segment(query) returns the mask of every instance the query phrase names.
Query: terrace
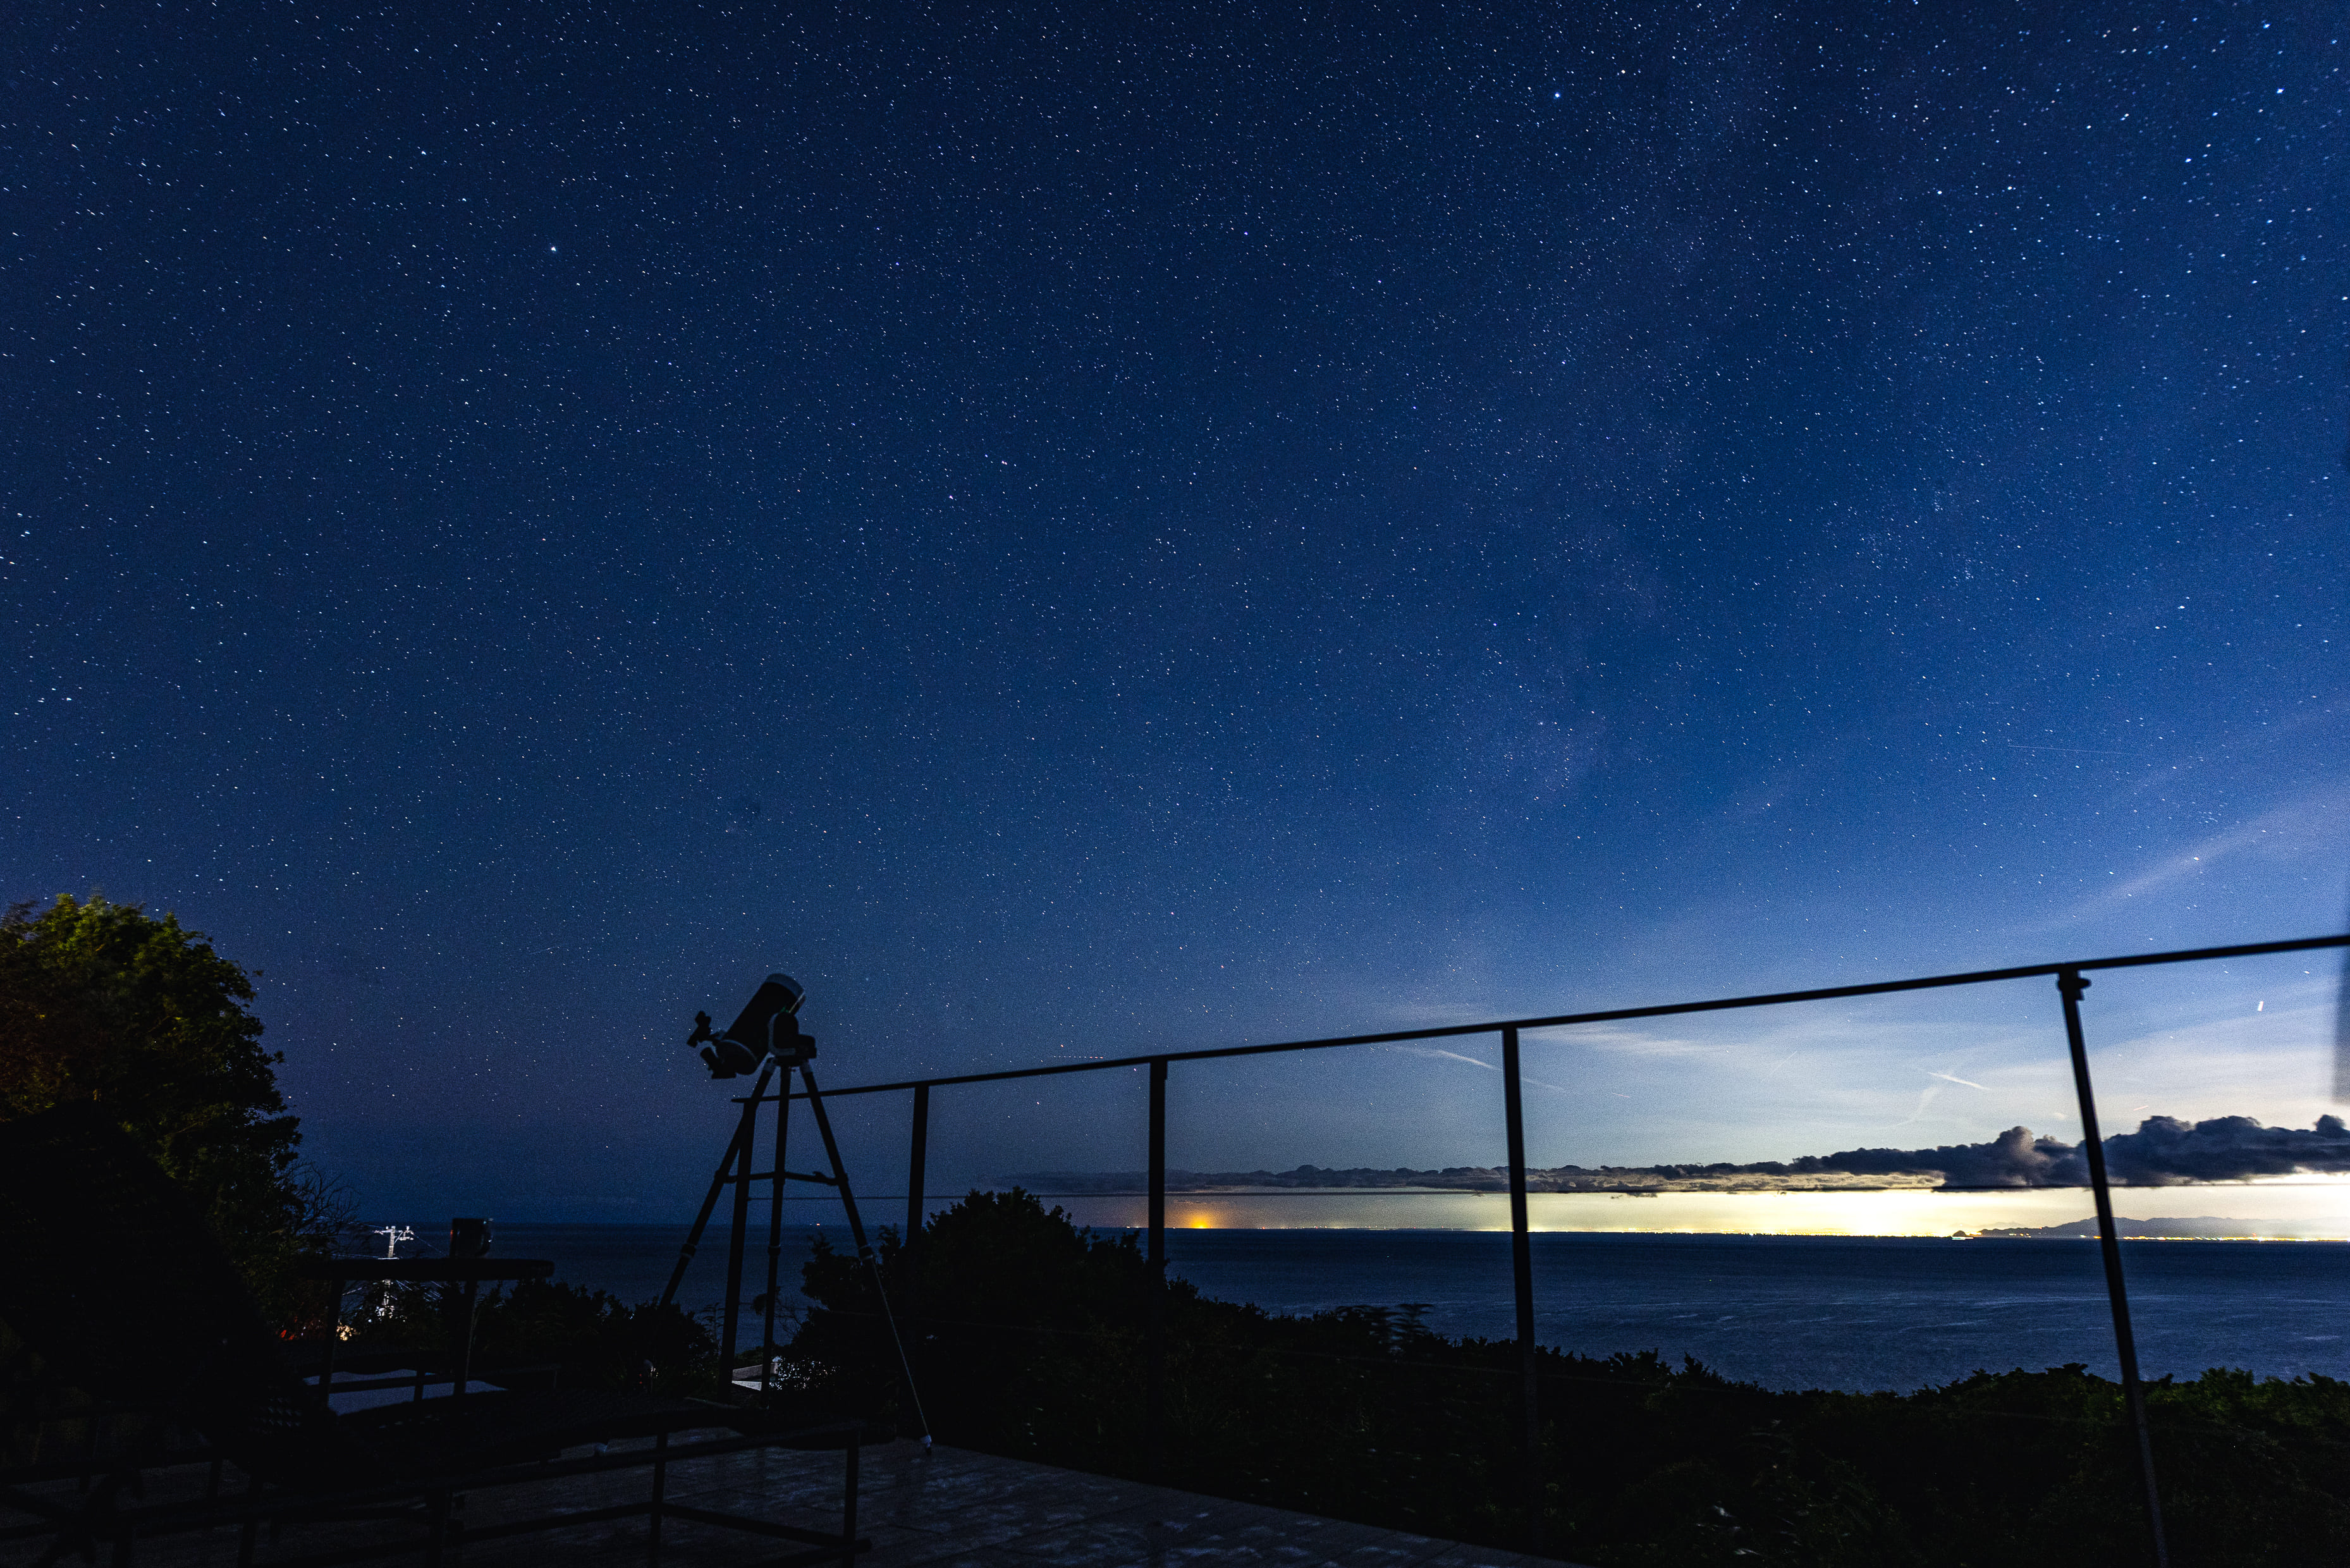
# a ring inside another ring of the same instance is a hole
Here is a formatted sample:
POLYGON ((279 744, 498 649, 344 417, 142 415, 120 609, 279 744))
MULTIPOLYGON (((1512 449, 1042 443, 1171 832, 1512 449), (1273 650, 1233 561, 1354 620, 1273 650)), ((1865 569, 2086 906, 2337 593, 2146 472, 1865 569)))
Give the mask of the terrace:
MULTIPOLYGON (((870 1545, 856 1561, 865 1568, 1087 1568, 1174 1563, 1207 1568, 1284 1564, 1296 1568, 1542 1568, 1542 1559, 955 1449, 903 1440, 865 1450, 860 1466, 859 1536, 870 1545)), ((755 1515, 815 1531, 837 1528, 842 1474, 841 1456, 767 1449, 701 1459, 670 1469, 669 1501, 755 1515)), ((631 1517, 465 1544, 460 1555, 469 1568, 559 1561, 577 1564, 640 1564, 648 1559, 648 1521, 631 1517)), ((463 1515, 467 1531, 488 1532, 518 1508, 534 1514, 593 1511, 642 1490, 642 1470, 622 1470, 470 1495, 463 1515)), ((773 1548, 745 1536, 672 1517, 661 1522, 660 1560, 674 1568, 719 1568, 773 1558, 773 1548)), ((260 1563, 390 1547, 398 1538, 380 1521, 293 1526, 257 1556, 260 1563)), ((141 1542, 138 1560, 157 1568, 205 1568, 239 1562, 239 1531, 234 1525, 141 1542)), ((194 1465, 150 1473, 149 1501, 199 1497, 212 1482, 208 1466, 194 1465)), ((0 1546, 0 1563, 34 1563, 43 1542, 0 1546)))
MULTIPOLYGON (((771 1187, 766 1310, 772 1314, 779 1263, 775 1228, 787 1176, 779 1146, 766 1171, 754 1168, 761 1109, 772 1106, 778 1147, 794 1103, 813 1111, 840 1172, 822 1101, 899 1093, 911 1096, 910 1195, 922 1194, 927 1115, 933 1092, 972 1084, 1139 1068, 1149 1070, 1148 1262, 1163 1282, 1166 1254, 1167 1083, 1174 1064, 1487 1034, 1500 1036, 1519 1363, 1482 1367, 1492 1376, 1466 1398, 1484 1412, 1504 1411, 1523 1439, 1526 1511, 1517 1539, 1530 1555, 963 1450, 898 1441, 865 1451, 858 1509, 859 1561, 874 1565, 1061 1563, 1531 1564, 1544 1563, 1541 1501, 1546 1379, 1535 1339, 1518 1038, 1524 1030, 2052 979, 2078 1098, 2123 1394, 2118 1434, 2134 1467, 2152 1562, 2166 1563, 2158 1491, 2080 1006, 2089 972, 2345 948, 2350 936, 2330 936, 1347 1037, 1232 1047, 832 1089, 816 1097, 810 1076, 798 1090, 764 1074, 740 1103, 738 1125, 694 1237, 732 1187, 723 1338, 728 1366, 738 1351, 751 1234, 746 1210, 754 1186, 771 1187)), ((642 1471, 550 1474, 525 1486, 470 1493, 463 1511, 468 1563, 644 1562, 650 1545, 644 1519, 595 1519, 530 1536, 495 1537, 508 1509, 595 1515, 642 1471)), ((713 1456, 670 1466, 667 1502, 752 1514, 781 1525, 822 1530, 839 1518, 842 1457, 767 1449, 713 1456)), ((1165 1475, 1169 1355, 1163 1286, 1154 1284, 1133 1387, 1148 1458, 1137 1473, 1165 1475)), ((262 1548, 262 1563, 368 1555, 405 1549, 405 1525, 377 1521, 296 1525, 262 1548)), ((730 1563, 772 1555, 759 1542, 670 1517, 660 1527, 660 1554, 671 1563, 730 1563)), ((233 1525, 142 1541, 145 1560, 168 1564, 239 1562, 239 1531, 233 1525)), ((148 1473, 147 1500, 237 1494, 238 1479, 213 1467, 185 1465, 148 1473)), ((39 1562, 38 1533, 22 1530, 0 1548, 0 1563, 39 1562)), ((909 1237, 920 1237, 920 1196, 909 1196, 909 1237)), ((1513 1460, 1492 1472, 1509 1489, 1519 1485, 1513 1460)), ((79 1483, 63 1478, 47 1484, 60 1497, 79 1483)))

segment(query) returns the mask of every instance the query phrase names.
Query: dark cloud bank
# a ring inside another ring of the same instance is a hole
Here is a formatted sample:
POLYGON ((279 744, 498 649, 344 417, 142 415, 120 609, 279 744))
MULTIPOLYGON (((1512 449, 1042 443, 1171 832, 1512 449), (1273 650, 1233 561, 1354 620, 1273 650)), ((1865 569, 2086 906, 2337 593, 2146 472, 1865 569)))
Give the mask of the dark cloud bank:
MULTIPOLYGON (((1869 1148, 1750 1164, 1668 1165, 1637 1168, 1565 1166, 1527 1172, 1530 1190, 1555 1192, 1763 1191, 1914 1189, 2012 1189, 2086 1187, 2089 1174, 2081 1147, 2016 1127, 1984 1143, 1913 1149, 1869 1148)), ((2133 1186, 2168 1186, 2306 1173, 2336 1174, 2350 1171, 2350 1127, 2329 1114, 2309 1129, 2267 1127, 2242 1116, 2191 1123, 2167 1116, 2149 1117, 2135 1131, 2104 1140, 2112 1179, 2133 1186)), ((1213 1173, 1170 1170, 1167 1188, 1180 1192, 1283 1189, 1409 1189, 1443 1190, 1507 1190, 1507 1171, 1489 1168, 1338 1169, 1303 1166, 1293 1170, 1213 1173)), ((1147 1183, 1142 1173, 1045 1172, 1010 1179, 1035 1189, 1058 1193, 1137 1191, 1147 1183)))

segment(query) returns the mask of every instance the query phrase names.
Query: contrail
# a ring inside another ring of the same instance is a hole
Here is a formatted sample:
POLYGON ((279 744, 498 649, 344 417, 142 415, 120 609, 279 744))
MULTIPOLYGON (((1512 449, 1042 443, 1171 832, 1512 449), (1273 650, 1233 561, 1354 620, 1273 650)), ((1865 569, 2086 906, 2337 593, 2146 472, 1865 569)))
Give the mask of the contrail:
POLYGON ((1404 1048, 1410 1054, 1433 1058, 1443 1058, 1476 1065, 1490 1071, 1500 1072, 1500 1067, 1460 1053, 1442 1048, 1423 1046, 1404 1048))
MULTIPOLYGON (((1895 1125, 1897 1128, 1913 1124, 1921 1119, 1926 1110, 1932 1101, 1943 1092, 1940 1085, 1930 1085, 1921 1091, 1919 1099, 1910 1116, 1895 1125)), ((1943 1075, 1930 1075, 1939 1077, 1943 1075)))
MULTIPOLYGON (((1397 1050, 1416 1055, 1453 1060, 1499 1073, 1499 1066, 1460 1053, 1431 1046, 1396 1046, 1397 1050)), ((1523 1084, 1569 1095, 1575 1092, 1563 1086, 1525 1076, 1521 1073, 1521 1080, 1523 1084)))
POLYGON ((1951 1083, 1988 1091, 1986 1085, 1959 1077, 1951 1074, 1928 1070, 1928 1075, 1951 1083))

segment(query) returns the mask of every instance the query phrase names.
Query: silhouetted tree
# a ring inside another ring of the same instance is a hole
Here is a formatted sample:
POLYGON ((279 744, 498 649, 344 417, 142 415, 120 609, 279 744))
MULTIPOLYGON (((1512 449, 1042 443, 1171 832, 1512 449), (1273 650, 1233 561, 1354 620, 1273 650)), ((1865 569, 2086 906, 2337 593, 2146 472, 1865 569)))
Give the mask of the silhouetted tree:
POLYGON ((160 919, 95 895, 82 901, 65 895, 37 915, 29 903, 13 906, 0 920, 0 1120, 72 1102, 104 1106, 173 1177, 189 1187, 266 1308, 283 1315, 293 1306, 286 1265, 338 1218, 334 1192, 297 1164, 298 1127, 276 1084, 274 1068, 284 1057, 263 1049, 251 977, 168 913, 160 919))

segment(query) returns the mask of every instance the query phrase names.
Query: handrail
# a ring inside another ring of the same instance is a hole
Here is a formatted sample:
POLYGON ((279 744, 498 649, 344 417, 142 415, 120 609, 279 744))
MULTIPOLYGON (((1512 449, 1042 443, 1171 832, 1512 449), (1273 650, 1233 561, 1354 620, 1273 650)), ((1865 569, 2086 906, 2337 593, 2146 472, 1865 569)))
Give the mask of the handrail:
MULTIPOLYGON (((1101 1060, 904 1080, 825 1090, 827 1098, 1147 1066, 1153 1063, 1207 1060, 1519 1031, 1902 992, 2099 971, 2350 947, 2350 932, 2321 937, 2046 963, 1825 988, 1299 1041, 1164 1052, 1101 1060)), ((754 1096, 735 1096, 736 1103, 750 1103, 754 1096)), ((761 1104, 775 1096, 759 1096, 761 1104)))

